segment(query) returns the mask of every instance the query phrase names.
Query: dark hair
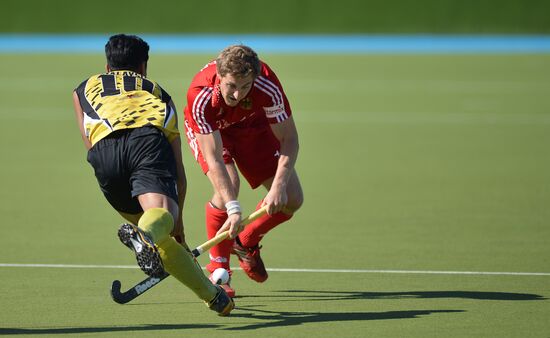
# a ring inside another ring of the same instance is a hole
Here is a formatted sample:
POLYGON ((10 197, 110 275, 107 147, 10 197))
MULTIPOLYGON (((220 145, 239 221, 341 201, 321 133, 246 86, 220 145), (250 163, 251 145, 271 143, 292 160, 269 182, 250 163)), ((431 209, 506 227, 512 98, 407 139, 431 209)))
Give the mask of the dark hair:
POLYGON ((108 65, 113 70, 120 70, 124 69, 136 71, 142 63, 148 61, 149 45, 139 37, 134 35, 117 34, 110 37, 109 40, 105 46, 105 52, 108 65))
POLYGON ((216 63, 217 71, 222 77, 228 74, 244 77, 248 76, 249 74, 253 74, 254 78, 260 74, 261 68, 261 64, 256 52, 249 47, 244 45, 233 45, 224 49, 216 59, 216 63))

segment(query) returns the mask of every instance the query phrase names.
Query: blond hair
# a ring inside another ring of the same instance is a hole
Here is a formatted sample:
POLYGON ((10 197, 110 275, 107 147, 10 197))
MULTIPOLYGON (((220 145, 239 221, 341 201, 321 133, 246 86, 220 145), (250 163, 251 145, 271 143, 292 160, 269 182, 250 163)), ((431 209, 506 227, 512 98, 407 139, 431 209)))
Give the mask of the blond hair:
POLYGON ((256 52, 249 47, 244 45, 232 45, 225 48, 219 55, 216 60, 216 66, 218 74, 222 77, 228 74, 241 77, 245 77, 251 74, 253 74, 254 79, 260 74, 261 64, 256 52))

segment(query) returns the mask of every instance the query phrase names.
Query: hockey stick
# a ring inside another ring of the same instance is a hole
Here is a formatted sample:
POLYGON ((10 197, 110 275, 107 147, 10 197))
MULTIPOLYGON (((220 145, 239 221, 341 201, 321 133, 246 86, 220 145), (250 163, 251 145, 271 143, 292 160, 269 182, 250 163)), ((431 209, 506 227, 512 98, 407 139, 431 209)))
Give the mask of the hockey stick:
MULTIPOLYGON (((111 288, 111 296, 114 301, 120 304, 124 304, 129 302, 136 298, 140 295, 153 287, 169 276, 170 276, 166 271, 161 277, 154 277, 150 276, 140 282, 130 289, 124 292, 121 292, 121 282, 118 280, 113 280, 111 288)), ((229 231, 224 231, 192 250, 192 254, 195 258, 199 256, 204 252, 207 251, 229 237, 229 231)), ((263 206, 242 220, 241 224, 245 226, 267 213, 267 209, 263 206)))

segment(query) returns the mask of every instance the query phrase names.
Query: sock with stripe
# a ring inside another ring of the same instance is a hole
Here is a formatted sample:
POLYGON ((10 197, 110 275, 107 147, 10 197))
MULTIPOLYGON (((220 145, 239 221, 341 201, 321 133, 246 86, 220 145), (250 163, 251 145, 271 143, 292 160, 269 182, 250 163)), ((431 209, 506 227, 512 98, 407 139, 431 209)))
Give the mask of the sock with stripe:
MULTIPOLYGON (((213 272, 216 268, 223 268, 230 271, 229 263, 229 259, 232 246, 233 240, 225 240, 210 249, 209 253, 210 259, 210 263, 205 267, 209 272, 213 272)), ((214 237, 219 229, 220 229, 228 217, 226 211, 215 208, 210 202, 207 202, 205 206, 206 212, 206 224, 207 238, 210 239, 214 237)))

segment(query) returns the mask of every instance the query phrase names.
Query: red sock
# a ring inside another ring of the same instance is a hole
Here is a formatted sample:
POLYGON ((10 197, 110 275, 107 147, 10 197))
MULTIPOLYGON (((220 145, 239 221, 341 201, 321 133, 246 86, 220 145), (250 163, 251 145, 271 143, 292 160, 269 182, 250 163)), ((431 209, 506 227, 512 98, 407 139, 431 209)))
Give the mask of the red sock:
MULTIPOLYGON (((205 267, 209 272, 213 272, 217 268, 223 268, 229 271, 229 259, 232 246, 233 240, 225 240, 210 249, 209 253, 210 259, 210 263, 205 267)), ((226 211, 218 209, 212 206, 210 202, 206 202, 206 227, 208 240, 209 239, 213 238, 228 218, 226 211)))
MULTIPOLYGON (((293 215, 289 215, 282 212, 277 213, 272 215, 266 215, 261 217, 255 221, 246 226, 245 230, 242 231, 238 236, 241 243, 244 247, 252 247, 258 244, 264 235, 272 229, 278 225, 290 219, 293 215)), ((257 206, 256 211, 260 208, 263 201, 261 201, 257 206)))

